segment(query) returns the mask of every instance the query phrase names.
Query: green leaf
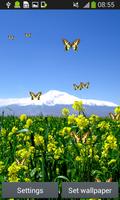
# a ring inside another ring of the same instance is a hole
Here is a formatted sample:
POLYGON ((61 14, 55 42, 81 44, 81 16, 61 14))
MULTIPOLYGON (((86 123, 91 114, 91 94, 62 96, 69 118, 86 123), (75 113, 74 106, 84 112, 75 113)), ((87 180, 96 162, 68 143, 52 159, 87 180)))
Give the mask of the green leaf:
POLYGON ((70 182, 70 181, 67 177, 63 176, 59 176, 55 178, 55 182, 57 179, 62 179, 68 182, 70 182))
POLYGON ((103 172, 102 172, 98 170, 94 170, 93 172, 92 170, 92 175, 97 175, 95 174, 99 175, 97 174, 101 175, 99 174, 103 175, 103 172))
POLYGON ((73 130, 79 127, 77 126, 72 126, 71 129, 73 130))
POLYGON ((35 174, 37 170, 35 167, 30 173, 30 175, 32 178, 35 174))
POLYGON ((17 132, 17 133, 28 132, 30 130, 28 129, 22 129, 18 131, 17 132))

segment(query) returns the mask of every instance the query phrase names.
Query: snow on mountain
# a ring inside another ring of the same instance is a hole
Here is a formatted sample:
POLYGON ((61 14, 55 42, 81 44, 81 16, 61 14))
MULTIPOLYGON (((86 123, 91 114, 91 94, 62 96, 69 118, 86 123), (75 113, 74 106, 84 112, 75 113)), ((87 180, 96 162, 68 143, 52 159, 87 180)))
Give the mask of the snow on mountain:
POLYGON ((69 94, 65 92, 55 90, 51 90, 41 96, 40 101, 36 100, 31 100, 31 98, 30 97, 26 98, 14 98, 0 99, 0 107, 12 105, 24 106, 35 105, 45 105, 49 106, 62 105, 70 105, 74 103, 74 101, 78 101, 82 100, 83 104, 89 106, 101 106, 116 107, 117 105, 117 104, 107 101, 96 100, 92 99, 79 99, 79 98, 69 94))

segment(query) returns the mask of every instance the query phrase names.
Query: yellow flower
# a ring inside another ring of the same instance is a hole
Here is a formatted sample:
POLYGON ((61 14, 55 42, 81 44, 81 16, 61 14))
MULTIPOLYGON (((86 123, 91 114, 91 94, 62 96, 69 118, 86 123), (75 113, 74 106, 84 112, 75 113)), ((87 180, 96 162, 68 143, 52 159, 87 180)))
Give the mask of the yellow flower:
POLYGON ((59 168, 56 168, 56 174, 59 174, 59 168))
POLYGON ((99 160, 99 156, 97 155, 95 155, 94 158, 97 162, 99 160))
POLYGON ((92 123, 96 122, 99 118, 99 116, 92 114, 89 118, 90 122, 92 123))
POLYGON ((24 137, 24 141, 29 141, 30 140, 30 136, 29 135, 25 135, 24 137))
POLYGON ((25 178, 24 181, 26 182, 30 182, 32 181, 28 178, 25 178))
POLYGON ((17 151, 16 154, 16 155, 22 159, 25 159, 23 158, 27 159, 30 155, 30 151, 26 150, 28 149, 23 148, 23 149, 17 151))
POLYGON ((58 147, 60 148, 55 149, 54 154, 54 159, 57 160, 59 159, 64 152, 64 148, 62 147, 63 148, 58 147))
POLYGON ((29 152, 32 153, 34 153, 35 149, 35 147, 34 146, 30 146, 29 148, 29 152))
POLYGON ((18 146, 17 144, 17 149, 21 149, 22 147, 22 145, 20 143, 18 146))
POLYGON ((107 156, 109 149, 113 149, 112 150, 117 148, 117 141, 116 137, 111 134, 108 136, 107 137, 103 146, 102 158, 103 157, 107 157, 107 156))
POLYGON ((117 141, 116 137, 111 134, 106 138, 106 141, 109 145, 110 148, 113 149, 117 148, 117 141))
POLYGON ((11 132, 8 134, 8 138, 10 141, 12 134, 13 136, 13 132, 11 132))
POLYGON ((29 128, 32 124, 32 120, 31 119, 27 119, 26 124, 27 128, 29 128))
POLYGON ((72 107, 74 110, 79 112, 79 113, 84 110, 82 101, 75 101, 73 105, 72 106, 72 107))
POLYGON ((89 151, 89 156, 87 157, 93 157, 93 150, 90 146, 89 151))
POLYGON ((8 179, 9 182, 19 182, 20 180, 17 176, 17 175, 13 176, 10 176, 8 179))
POLYGON ((80 150, 83 146, 82 143, 78 142, 77 145, 80 150))
POLYGON ((104 130, 105 130, 105 131, 110 129, 110 125, 109 122, 103 121, 98 124, 98 129, 99 127, 101 131, 104 130))
POLYGON ((48 137, 49 142, 50 141, 54 140, 53 136, 49 134, 48 137))
POLYGON ((70 151, 71 151, 73 147, 71 146, 73 145, 68 145, 67 147, 69 152, 70 151))
POLYGON ((75 160, 78 161, 82 161, 81 157, 80 156, 76 156, 75 160))
POLYGON ((2 136, 6 136, 7 132, 5 128, 2 128, 1 130, 1 134, 2 136))
POLYGON ((14 126, 12 129, 12 133, 16 133, 18 129, 18 128, 14 126))
POLYGON ((77 121, 75 120, 76 118, 74 114, 73 114, 69 116, 68 117, 68 124, 73 124, 77 121))
POLYGON ((115 114, 120 114, 120 106, 117 106, 114 110, 115 114))
POLYGON ((68 116, 70 112, 69 109, 65 108, 63 108, 62 111, 62 115, 64 116, 68 116))
MULTIPOLYGON (((105 157, 105 159, 108 155, 108 151, 103 151, 102 153, 102 157, 105 157)), ((100 160, 100 162, 101 162, 101 161, 100 160)))
POLYGON ((27 119, 27 118, 26 114, 22 114, 20 117, 20 121, 26 121, 27 119))
POLYGON ((60 135, 65 136, 65 134, 69 135, 71 131, 71 127, 64 127, 63 130, 60 131, 60 135))
POLYGON ((4 164, 1 160, 0 162, 0 174, 3 172, 4 168, 4 164))
POLYGON ((44 129, 40 127, 39 130, 41 132, 45 131, 44 130, 44 129))
POLYGON ((58 155, 54 155, 54 159, 57 160, 61 157, 58 155))
POLYGON ((97 138, 97 136, 93 135, 92 136, 92 141, 95 142, 96 142, 97 138))
POLYGON ((34 137, 34 141, 36 146, 40 145, 44 145, 44 140, 43 136, 41 136, 38 134, 37 133, 34 137))
POLYGON ((104 149, 107 150, 109 149, 110 145, 109 143, 105 143, 104 145, 104 149))
POLYGON ((113 135, 109 135, 106 139, 107 142, 112 143, 115 141, 117 141, 117 140, 113 135))
POLYGON ((76 123, 78 127, 82 130, 88 126, 89 124, 89 120, 82 115, 79 115, 76 119, 76 123))
POLYGON ((56 151, 54 150, 57 148, 55 143, 48 143, 47 148, 48 152, 56 151))
POLYGON ((21 166, 17 165, 16 162, 13 162, 11 166, 8 167, 8 176, 10 177, 14 175, 15 177, 16 175, 19 171, 21 168, 21 166))

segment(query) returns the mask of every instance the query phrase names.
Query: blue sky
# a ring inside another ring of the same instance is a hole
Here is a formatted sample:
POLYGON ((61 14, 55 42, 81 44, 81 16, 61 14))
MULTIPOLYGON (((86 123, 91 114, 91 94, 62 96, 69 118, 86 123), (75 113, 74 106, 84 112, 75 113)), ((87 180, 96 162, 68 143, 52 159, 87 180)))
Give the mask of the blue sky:
POLYGON ((120 84, 120 27, 118 22, 120 18, 120 11, 104 11, 77 11, 79 10, 69 11, 29 11, 23 10, 25 11, 0 11, 1 26, 0 31, 0 98, 17 97, 27 97, 30 90, 36 92, 41 91, 44 93, 53 89, 67 92, 81 98, 105 100, 120 104, 120 94, 119 90, 120 84), (71 42, 80 37, 81 41, 78 52, 74 52, 71 48, 70 52, 65 52, 62 41, 63 37, 71 42), (82 91, 74 91, 72 84, 81 82, 81 81, 85 82, 90 81, 90 88, 82 91), (9 33, 15 35, 15 40, 13 41, 8 40, 9 33), (24 33, 32 33, 32 38, 25 38, 24 33))

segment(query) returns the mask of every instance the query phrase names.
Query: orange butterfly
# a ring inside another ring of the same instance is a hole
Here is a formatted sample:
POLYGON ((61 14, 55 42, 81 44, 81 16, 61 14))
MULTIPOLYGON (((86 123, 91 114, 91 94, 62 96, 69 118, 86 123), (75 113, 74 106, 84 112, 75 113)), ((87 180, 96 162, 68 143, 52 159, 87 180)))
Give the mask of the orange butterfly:
MULTIPOLYGON (((112 182, 112 178, 110 178, 105 181, 107 182, 112 182)), ((96 178, 95 177, 96 182, 102 182, 100 179, 96 178)))

